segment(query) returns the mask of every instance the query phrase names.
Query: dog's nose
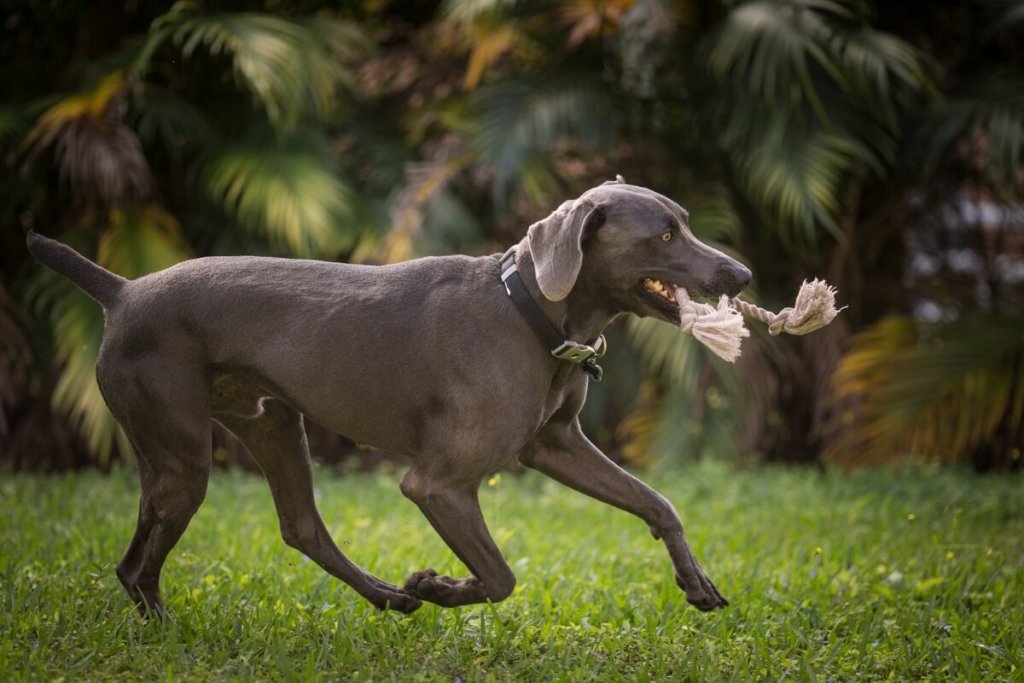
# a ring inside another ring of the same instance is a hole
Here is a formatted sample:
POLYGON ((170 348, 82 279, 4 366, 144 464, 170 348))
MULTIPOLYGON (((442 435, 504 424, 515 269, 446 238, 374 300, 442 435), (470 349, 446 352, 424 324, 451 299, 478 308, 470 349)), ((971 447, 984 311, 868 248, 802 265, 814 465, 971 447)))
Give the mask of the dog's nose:
POLYGON ((730 259, 720 263, 717 270, 716 276, 716 280, 719 284, 718 291, 726 294, 731 297, 737 295, 748 285, 752 278, 752 274, 750 270, 736 261, 730 259))
POLYGON ((736 281, 738 290, 736 291, 741 291, 747 287, 752 279, 752 272, 746 267, 739 263, 734 263, 734 277, 736 281))

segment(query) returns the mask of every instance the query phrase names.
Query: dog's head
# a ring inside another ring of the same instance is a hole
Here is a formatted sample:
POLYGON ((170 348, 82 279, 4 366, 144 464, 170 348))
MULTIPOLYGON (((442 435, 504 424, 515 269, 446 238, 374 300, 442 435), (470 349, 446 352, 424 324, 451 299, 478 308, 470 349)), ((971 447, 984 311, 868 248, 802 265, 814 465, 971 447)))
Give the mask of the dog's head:
POLYGON ((563 203, 553 214, 529 227, 528 238, 539 287, 546 298, 555 301, 565 299, 580 280, 595 283, 619 310, 679 322, 679 312, 674 293, 676 287, 683 287, 692 295, 718 298, 722 294, 734 296, 746 287, 752 277, 750 271, 737 261, 698 241, 689 229, 687 212, 673 201, 648 189, 627 184, 619 178, 586 192, 578 199, 563 203))

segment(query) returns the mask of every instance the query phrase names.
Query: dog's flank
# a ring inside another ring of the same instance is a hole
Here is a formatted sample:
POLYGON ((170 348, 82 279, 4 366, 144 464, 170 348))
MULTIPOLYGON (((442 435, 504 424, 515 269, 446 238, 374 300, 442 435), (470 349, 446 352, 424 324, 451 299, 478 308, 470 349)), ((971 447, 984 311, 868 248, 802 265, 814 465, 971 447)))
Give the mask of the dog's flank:
MULTIPOLYGON (((678 582, 690 603, 705 611, 727 604, 693 556, 676 511, 664 498, 610 461, 582 434, 577 417, 587 394, 587 377, 576 365, 554 358, 505 294, 497 257, 449 256, 378 267, 286 259, 225 257, 195 259, 132 281, 115 276, 54 241, 30 234, 29 247, 39 259, 76 283, 106 308, 106 323, 96 377, 110 408, 137 450, 142 493, 137 528, 116 573, 143 613, 162 612, 158 580, 163 563, 204 498, 211 465, 210 419, 221 422, 246 444, 270 483, 284 539, 379 607, 411 612, 425 600, 447 606, 502 600, 512 592, 516 579, 488 532, 476 498, 480 483, 513 458, 589 495, 639 516, 666 545, 678 582), (376 578, 345 557, 330 537, 315 505, 304 423, 306 417, 357 441, 403 453, 415 460, 400 486, 473 575, 465 579, 440 576, 430 569, 414 572, 401 587, 376 578)), ((751 278, 745 267, 694 239, 685 213, 675 202, 646 189, 615 181, 596 187, 532 226, 514 255, 523 284, 549 320, 570 339, 591 345, 615 317, 629 312, 679 322, 678 306, 645 282, 716 296, 737 294, 751 278)))

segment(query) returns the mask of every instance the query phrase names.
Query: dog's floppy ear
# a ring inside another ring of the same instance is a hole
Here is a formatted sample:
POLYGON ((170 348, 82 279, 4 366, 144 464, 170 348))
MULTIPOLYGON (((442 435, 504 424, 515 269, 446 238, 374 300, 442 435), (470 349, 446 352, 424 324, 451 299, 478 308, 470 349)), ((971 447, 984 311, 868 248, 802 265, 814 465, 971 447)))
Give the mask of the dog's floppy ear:
POLYGON ((548 217, 531 225, 528 231, 529 246, 534 263, 537 281, 543 296, 552 301, 561 301, 568 295, 575 283, 582 265, 582 243, 585 228, 590 220, 604 214, 588 200, 566 201, 548 217))

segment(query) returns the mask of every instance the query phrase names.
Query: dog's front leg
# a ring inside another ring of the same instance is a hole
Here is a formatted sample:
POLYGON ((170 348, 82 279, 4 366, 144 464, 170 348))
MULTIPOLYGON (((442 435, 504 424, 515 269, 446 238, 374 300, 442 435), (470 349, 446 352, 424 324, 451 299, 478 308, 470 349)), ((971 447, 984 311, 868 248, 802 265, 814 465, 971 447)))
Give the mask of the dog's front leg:
POLYGON ((408 578, 404 588, 421 599, 447 607, 486 602, 498 602, 510 595, 516 585, 515 577, 488 532, 477 498, 478 481, 455 480, 414 466, 402 480, 401 489, 404 495, 417 504, 434 528, 474 576, 470 578, 459 579, 439 575, 431 569, 416 572, 408 578))
POLYGON ((540 471, 568 486, 597 499, 638 516, 647 523, 654 537, 664 540, 674 566, 677 584, 685 591, 688 602, 703 611, 708 611, 728 604, 700 566, 685 537, 679 516, 671 504, 657 492, 619 467, 590 442, 582 432, 576 418, 569 423, 549 424, 520 457, 522 464, 540 471))

